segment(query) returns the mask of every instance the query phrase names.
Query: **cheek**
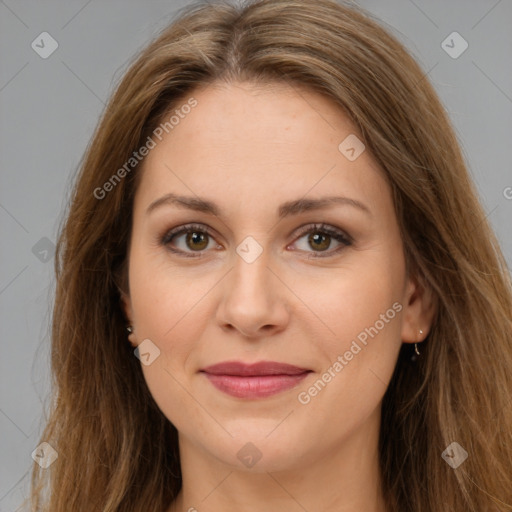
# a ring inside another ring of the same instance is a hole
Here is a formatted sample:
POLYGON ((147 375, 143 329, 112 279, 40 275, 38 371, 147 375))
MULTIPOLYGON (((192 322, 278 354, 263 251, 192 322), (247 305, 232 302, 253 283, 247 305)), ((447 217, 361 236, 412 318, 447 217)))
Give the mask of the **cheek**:
POLYGON ((194 340, 200 339, 200 333, 204 328, 204 323, 209 317, 204 308, 206 303, 199 300, 205 293, 202 288, 187 286, 182 286, 179 279, 162 276, 159 280, 155 274, 154 278, 141 281, 131 289, 134 312, 137 324, 137 338, 139 342, 148 338, 154 342, 160 349, 160 362, 173 369, 180 368, 189 351, 193 349, 194 340))
POLYGON ((314 287, 307 287, 308 279, 304 279, 302 289, 298 292, 317 314, 322 323, 328 327, 328 335, 318 338, 316 351, 323 355, 324 367, 316 385, 312 387, 302 387, 299 391, 303 392, 300 403, 311 403, 312 408, 331 410, 332 403, 342 403, 346 411, 352 411, 355 417, 366 416, 378 405, 393 374, 401 344, 402 293, 405 277, 405 266, 400 252, 387 249, 360 256, 349 266, 338 272, 335 280, 326 273, 326 278, 317 280, 314 287))
POLYGON ((133 248, 130 257, 129 279, 131 299, 139 333, 146 337, 152 337, 162 344, 167 339, 194 308, 199 298, 204 294, 209 283, 200 277, 195 275, 190 269, 180 269, 179 265, 170 265, 170 259, 161 249, 147 248, 142 244, 133 248))
POLYGON ((344 347, 367 329, 377 323, 380 339, 391 339, 396 340, 400 332, 400 328, 397 309, 403 309, 403 305, 392 307, 396 303, 400 304, 404 282, 404 264, 399 254, 393 255, 387 251, 374 252, 376 253, 356 255, 351 262, 342 268, 334 269, 327 269, 321 274, 316 270, 309 275, 305 275, 297 281, 294 290, 312 310, 320 323, 325 326, 327 335, 322 341, 325 349, 332 354, 344 347))
POLYGON ((154 365, 142 367, 151 390, 158 396, 163 388, 167 394, 175 376, 181 383, 185 374, 196 371, 195 362, 190 356, 197 344, 204 336, 204 332, 212 317, 211 305, 207 297, 219 279, 213 272, 196 271, 173 266, 160 254, 157 258, 141 250, 133 252, 130 262, 130 291, 136 327, 137 341, 149 339, 157 346, 160 352, 154 365))
POLYGON ((137 341, 150 340, 158 347, 159 354, 150 365, 141 364, 141 368, 150 393, 164 415, 179 429, 186 429, 185 418, 191 415, 198 421, 203 421, 201 409, 186 390, 188 385, 186 372, 193 371, 187 362, 191 364, 189 357, 204 330, 205 323, 209 317, 200 298, 206 294, 208 283, 201 284, 201 279, 191 282, 190 275, 168 267, 163 268, 161 263, 134 252, 130 260, 130 291, 136 327, 137 341), (187 416, 181 413, 186 410, 187 416))
POLYGON ((341 279, 337 284, 337 289, 316 298, 315 309, 321 312, 321 319, 337 334, 321 338, 314 350, 318 354, 322 354, 323 366, 314 380, 296 390, 297 410, 307 415, 309 427, 321 429, 326 440, 341 437, 348 437, 359 429, 370 416, 375 415, 393 373, 401 344, 400 335, 400 318, 403 307, 398 290, 390 277, 383 277, 378 273, 369 272, 362 277, 341 279))

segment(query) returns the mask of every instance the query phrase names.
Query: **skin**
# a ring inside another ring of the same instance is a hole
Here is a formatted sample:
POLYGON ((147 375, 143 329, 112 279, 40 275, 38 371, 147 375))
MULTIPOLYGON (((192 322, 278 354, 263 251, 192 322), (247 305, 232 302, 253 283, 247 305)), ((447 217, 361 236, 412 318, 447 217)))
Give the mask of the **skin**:
POLYGON ((145 158, 141 180, 135 196, 131 244, 129 251, 129 292, 123 296, 123 308, 135 331, 128 337, 134 347, 149 338, 161 353, 149 366, 142 365, 145 380, 159 408, 178 430, 183 480, 182 492, 168 510, 211 512, 242 510, 246 512, 290 511, 384 511, 378 462, 381 401, 391 377, 402 342, 421 342, 427 335, 433 318, 432 295, 406 272, 403 247, 388 183, 368 150, 351 162, 337 148, 350 133, 362 137, 341 110, 328 99, 305 89, 279 84, 215 83, 192 92, 198 104, 145 158), (199 369, 226 360, 286 362, 313 371, 297 387, 267 398, 252 399, 234 398, 216 389, 199 369), (377 322, 397 301, 403 308, 306 404, 299 403, 298 394, 309 389, 350 347, 357 335, 377 322), (285 201, 336 195, 364 202, 370 213, 346 204, 278 218, 276 209, 285 201), (219 216, 164 204, 147 213, 148 205, 169 193, 209 199, 219 205, 219 216), (212 231, 203 241, 188 241, 182 232, 168 244, 198 258, 172 253, 160 240, 170 229, 192 222, 212 231), (317 223, 335 227, 354 239, 350 246, 327 236, 326 242, 308 242, 308 233, 298 234, 298 228, 317 223), (250 264, 235 251, 248 235, 255 239, 263 252, 250 264), (247 468, 236 455, 249 441, 261 452, 261 460, 247 468))

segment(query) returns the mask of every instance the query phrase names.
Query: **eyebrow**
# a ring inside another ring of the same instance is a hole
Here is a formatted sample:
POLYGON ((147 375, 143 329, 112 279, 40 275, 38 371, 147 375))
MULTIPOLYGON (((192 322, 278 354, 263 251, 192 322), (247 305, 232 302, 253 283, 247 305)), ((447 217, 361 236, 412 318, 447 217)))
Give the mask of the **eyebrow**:
MULTIPOLYGON (((354 199, 342 196, 328 196, 323 198, 307 199, 303 198, 286 202, 280 205, 278 209, 278 215, 279 219, 309 211, 319 210, 338 205, 345 205, 353 207, 362 211, 368 215, 372 216, 371 210, 363 203, 354 199)), ((168 205, 214 215, 215 216, 222 217, 220 208, 213 202, 203 198, 178 195, 173 193, 169 193, 161 197, 150 204, 146 210, 146 214, 149 214, 161 206, 168 205)))

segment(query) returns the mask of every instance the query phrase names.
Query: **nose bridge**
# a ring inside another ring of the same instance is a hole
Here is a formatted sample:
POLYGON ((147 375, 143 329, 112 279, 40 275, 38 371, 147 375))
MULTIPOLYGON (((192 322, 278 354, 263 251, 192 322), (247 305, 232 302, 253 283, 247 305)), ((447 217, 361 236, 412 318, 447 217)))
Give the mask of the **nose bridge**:
POLYGON ((233 262, 234 266, 225 285, 222 302, 218 319, 221 324, 230 325, 246 335, 255 335, 262 327, 269 326, 277 327, 286 322, 287 315, 282 293, 278 290, 279 282, 268 267, 271 267, 271 251, 262 243, 258 243, 253 239, 245 240, 237 247, 233 262))
POLYGON ((271 273, 268 267, 270 263, 270 250, 252 239, 253 240, 244 240, 236 249, 237 254, 234 259, 234 268, 232 272, 230 287, 238 299, 245 299, 258 302, 269 301, 271 293, 271 273))

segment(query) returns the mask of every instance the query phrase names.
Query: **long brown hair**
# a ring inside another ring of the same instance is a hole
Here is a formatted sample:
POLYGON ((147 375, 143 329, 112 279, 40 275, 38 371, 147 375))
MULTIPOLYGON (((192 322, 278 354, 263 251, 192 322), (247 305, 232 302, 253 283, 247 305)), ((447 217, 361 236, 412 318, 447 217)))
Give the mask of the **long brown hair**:
POLYGON ((446 113, 424 72, 399 42, 363 9, 329 0, 262 0, 238 5, 221 2, 192 4, 141 53, 123 78, 105 110, 81 166, 57 248, 56 267, 57 286, 52 329, 53 400, 42 437, 58 452, 58 458, 48 469, 33 466, 31 504, 34 511, 68 512, 165 511, 181 488, 177 432, 152 399, 127 336, 120 300, 120 289, 126 289, 126 261, 133 201, 140 164, 119 170, 148 139, 168 112, 191 98, 196 87, 216 81, 285 82, 321 93, 342 107, 361 132, 366 146, 385 172, 391 187, 409 269, 433 291, 439 309, 419 360, 411 365, 408 345, 403 345, 382 409, 380 461, 389 510, 423 512, 512 511, 512 287, 507 266, 470 179, 457 140, 446 113), (454 441, 467 450, 468 458, 454 470, 440 454, 454 441))

